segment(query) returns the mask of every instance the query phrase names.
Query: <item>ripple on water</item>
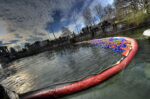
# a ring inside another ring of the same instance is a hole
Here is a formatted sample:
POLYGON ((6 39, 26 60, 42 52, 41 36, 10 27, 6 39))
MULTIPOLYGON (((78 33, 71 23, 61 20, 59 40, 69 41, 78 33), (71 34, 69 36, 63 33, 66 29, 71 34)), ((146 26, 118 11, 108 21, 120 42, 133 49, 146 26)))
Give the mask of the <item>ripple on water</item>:
POLYGON ((147 63, 144 69, 145 76, 148 78, 150 78, 150 63, 147 63))

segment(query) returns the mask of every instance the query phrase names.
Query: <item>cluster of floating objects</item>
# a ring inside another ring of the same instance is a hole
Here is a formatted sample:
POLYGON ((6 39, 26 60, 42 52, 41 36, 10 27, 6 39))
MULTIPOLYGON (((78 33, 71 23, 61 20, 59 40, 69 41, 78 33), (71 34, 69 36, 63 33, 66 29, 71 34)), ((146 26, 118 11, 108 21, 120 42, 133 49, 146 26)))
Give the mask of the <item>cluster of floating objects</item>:
POLYGON ((55 99, 63 96, 68 95, 84 90, 93 86, 99 84, 99 83, 104 81, 110 77, 111 77, 119 72, 129 64, 135 55, 138 49, 138 45, 136 41, 136 40, 133 39, 128 37, 115 37, 113 38, 109 38, 101 39, 97 39, 90 41, 92 45, 99 45, 103 48, 111 48, 116 51, 119 52, 123 52, 120 54, 125 55, 127 56, 125 57, 123 57, 119 63, 114 65, 100 73, 96 75, 91 76, 82 80, 69 84, 68 84, 64 86, 53 89, 43 90, 40 92, 35 93, 28 95, 22 98, 27 99, 52 99, 56 98, 55 99), (118 51, 121 49, 122 49, 122 51, 118 51))
POLYGON ((109 38, 105 39, 95 39, 91 41, 91 44, 94 45, 98 45, 102 48, 111 48, 113 51, 121 53, 122 55, 126 55, 129 51, 129 50, 131 47, 131 42, 127 40, 124 38, 109 38))

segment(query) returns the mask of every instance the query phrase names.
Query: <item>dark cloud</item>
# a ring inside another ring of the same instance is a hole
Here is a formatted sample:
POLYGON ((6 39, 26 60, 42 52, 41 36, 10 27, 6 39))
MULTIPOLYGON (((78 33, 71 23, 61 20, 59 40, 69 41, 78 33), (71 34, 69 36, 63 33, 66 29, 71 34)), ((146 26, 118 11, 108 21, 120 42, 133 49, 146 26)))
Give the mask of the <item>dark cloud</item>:
POLYGON ((13 43, 11 44, 19 42, 19 40, 12 40, 8 42, 11 43, 13 43))
POLYGON ((20 41, 18 40, 12 40, 6 43, 2 43, 4 42, 0 41, 0 45, 2 46, 6 46, 12 44, 14 44, 20 41))
POLYGON ((22 38, 24 37, 19 35, 19 34, 15 34, 13 35, 17 38, 22 38))
MULTIPOLYGON (((21 38, 22 40, 22 42, 20 41, 21 44, 24 40, 29 41, 45 39, 47 39, 46 35, 47 35, 48 31, 49 33, 53 32, 53 31, 56 32, 60 33, 61 27, 63 26, 67 26, 72 32, 74 29, 75 25, 71 25, 73 24, 71 17, 74 10, 76 10, 76 13, 78 22, 75 23, 80 24, 82 24, 83 27, 84 25, 82 17, 82 12, 84 8, 89 7, 89 8, 95 4, 96 4, 99 2, 104 2, 113 1, 111 0, 0 0, 0 21, 5 21, 8 33, 8 34, 11 33, 10 35, 14 37, 14 36, 17 38, 13 38, 7 37, 7 38, 12 39, 21 38), (36 35, 41 37, 35 37, 31 38, 30 35, 36 35), (51 27, 55 30, 51 31, 50 26, 53 26, 51 27)), ((4 43, 8 41, 8 39, 5 39, 4 43)), ((2 35, 1 37, 6 37, 2 35)))
POLYGON ((32 36, 29 38, 25 40, 28 42, 40 41, 43 40, 42 37, 36 37, 32 36))
POLYGON ((37 35, 41 36, 45 36, 47 34, 43 33, 37 33, 37 35))
POLYGON ((64 16, 65 14, 75 1, 76 0, 12 0, 1 0, 0 3, 0 19, 5 20, 8 26, 8 29, 9 31, 17 33, 21 33, 25 35, 26 34, 35 33, 35 31, 38 31, 39 33, 43 31, 45 31, 45 26, 47 22, 53 22, 53 14, 54 14, 56 10, 60 10, 63 12, 64 16), (11 31, 12 30, 17 30, 15 31, 11 31))
POLYGON ((15 32, 17 30, 13 29, 10 29, 7 31, 11 32, 15 32))
POLYGON ((4 43, 1 45, 6 46, 14 43, 4 43))

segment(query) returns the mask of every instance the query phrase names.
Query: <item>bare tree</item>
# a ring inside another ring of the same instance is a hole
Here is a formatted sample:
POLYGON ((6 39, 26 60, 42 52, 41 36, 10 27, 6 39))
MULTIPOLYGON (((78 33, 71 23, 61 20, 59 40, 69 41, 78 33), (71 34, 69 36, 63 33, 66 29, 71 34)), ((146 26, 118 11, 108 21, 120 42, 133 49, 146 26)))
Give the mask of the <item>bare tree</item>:
POLYGON ((54 33, 53 27, 51 25, 50 28, 52 32, 55 39, 56 39, 56 37, 54 33))
POLYGON ((137 11, 139 7, 139 3, 138 5, 139 1, 140 1, 140 2, 144 0, 114 0, 114 5, 116 9, 116 10, 120 10, 121 8, 125 8, 125 7, 130 5, 130 7, 132 10, 133 11, 137 11))
POLYGON ((110 19, 111 14, 113 10, 111 5, 109 3, 108 5, 104 7, 104 14, 106 18, 106 19, 110 19))
POLYGON ((101 19, 102 11, 102 5, 100 3, 98 4, 94 7, 94 9, 99 18, 100 19, 101 19))
POLYGON ((92 16, 90 8, 85 8, 87 9, 84 9, 83 13, 83 17, 86 25, 87 25, 91 24, 92 16))
POLYGON ((97 20, 98 19, 94 16, 92 19, 92 22, 95 26, 95 24, 97 20))
POLYGON ((111 18, 113 9, 112 7, 113 6, 109 4, 106 6, 108 10, 108 14, 109 20, 111 18))
POLYGON ((114 5, 116 9, 119 9, 125 6, 131 2, 133 1, 137 1, 135 0, 114 0, 114 5))
POLYGON ((62 33, 61 37, 65 37, 73 35, 72 34, 72 33, 68 28, 63 26, 62 29, 62 33))
POLYGON ((76 22, 77 20, 77 11, 75 9, 72 14, 72 18, 75 25, 75 27, 78 33, 79 33, 79 30, 76 22))
POLYGON ((146 13, 148 13, 148 4, 150 4, 150 1, 148 0, 136 0, 138 6, 140 6, 140 8, 146 10, 146 13))
MULTIPOLYGON (((123 15, 121 9, 128 5, 130 3, 128 2, 132 0, 114 0, 115 14, 117 18, 118 16, 118 18, 122 16, 123 15)), ((124 11, 123 10, 123 12, 124 12, 124 11)))
POLYGON ((148 13, 148 5, 150 1, 148 0, 114 0, 114 4, 116 11, 116 16, 119 17, 121 16, 122 17, 128 16, 127 15, 132 13, 132 16, 133 14, 135 18, 135 13, 136 15, 137 11, 142 10, 147 13, 148 13))

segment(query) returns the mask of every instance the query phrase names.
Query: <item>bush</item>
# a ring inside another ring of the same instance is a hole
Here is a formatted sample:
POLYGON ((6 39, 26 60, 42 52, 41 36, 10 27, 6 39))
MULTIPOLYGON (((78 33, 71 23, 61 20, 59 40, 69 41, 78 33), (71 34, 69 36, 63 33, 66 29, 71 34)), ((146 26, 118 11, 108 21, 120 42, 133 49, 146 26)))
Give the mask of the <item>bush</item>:
POLYGON ((148 18, 150 15, 144 11, 146 10, 144 9, 142 10, 141 10, 135 13, 132 13, 126 17, 119 21, 122 22, 123 22, 129 25, 132 25, 130 24, 134 25, 138 25, 144 22, 146 18, 148 18))

